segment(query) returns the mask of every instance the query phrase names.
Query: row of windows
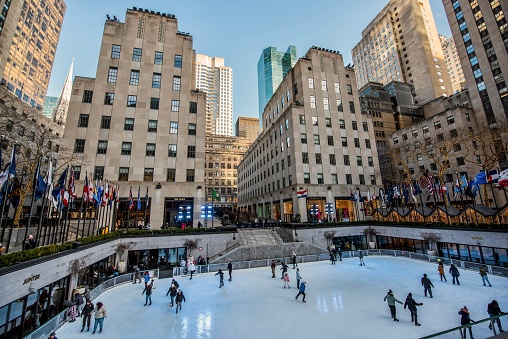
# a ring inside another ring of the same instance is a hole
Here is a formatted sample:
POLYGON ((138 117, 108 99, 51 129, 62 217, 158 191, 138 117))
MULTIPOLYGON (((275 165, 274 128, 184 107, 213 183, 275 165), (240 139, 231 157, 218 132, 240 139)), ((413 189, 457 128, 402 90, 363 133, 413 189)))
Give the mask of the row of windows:
MULTIPOLYGON (((130 73, 129 84, 133 86, 138 86, 140 77, 140 71, 131 69, 130 73)), ((118 67, 114 67, 110 66, 108 73, 107 82, 110 83, 116 83, 118 75, 118 67)), ((154 72, 152 75, 152 88, 161 88, 162 74, 154 72)), ((181 76, 173 76, 173 85, 172 87, 174 91, 179 91, 181 88, 181 76)))
MULTIPOLYGON (((78 127, 82 127, 84 128, 88 127, 89 121, 89 114, 80 114, 78 122, 78 127)), ((100 129, 110 129, 111 125, 111 116, 102 116, 101 120, 100 129)), ((158 120, 148 120, 148 125, 147 132, 157 132, 158 126, 158 120)), ((134 127, 134 118, 125 118, 124 123, 124 130, 132 131, 134 127)), ((169 133, 172 134, 178 134, 178 122, 171 121, 169 133)), ((188 135, 196 135, 196 123, 188 123, 188 135)))
MULTIPOLYGON (((118 174, 118 181, 129 181, 130 167, 120 167, 118 174)), ((93 180, 100 179, 104 179, 104 166, 95 166, 93 174, 93 180)), ((154 168, 144 168, 143 181, 148 182, 152 182, 154 174, 154 168)), ((168 168, 166 171, 166 182, 176 182, 176 168, 168 168)), ((186 169, 186 182, 195 182, 195 169, 186 169)), ((73 166, 72 170, 74 175, 75 180, 79 180, 79 177, 81 173, 81 166, 73 166)))
MULTIPOLYGON (((332 126, 332 122, 331 118, 325 118, 325 126, 329 128, 333 127, 332 126)), ((345 120, 343 119, 339 119, 339 125, 340 129, 346 129, 345 120)), ((301 115, 300 114, 299 119, 301 125, 305 125, 306 123, 306 117, 305 115, 301 115)), ((312 116, 312 124, 313 126, 317 126, 319 125, 318 121, 318 117, 314 116, 312 116)), ((358 130, 358 126, 357 121, 352 120, 354 121, 350 122, 352 123, 352 129, 354 130, 358 130)), ((368 130, 368 126, 367 122, 363 122, 362 125, 363 131, 367 132, 368 130)), ((289 129, 288 123, 289 125, 288 119, 286 119, 286 129, 289 129)), ((281 124, 281 128, 282 130, 282 126, 281 124)))
MULTIPOLYGON (((309 164, 309 157, 308 153, 304 152, 302 154, 302 163, 305 164, 309 164)), ((322 164, 322 157, 321 153, 315 153, 315 164, 322 164)), ((329 154, 329 164, 332 165, 336 165, 336 159, 335 154, 329 154)), ((343 155, 343 162, 345 166, 350 166, 350 156, 348 155, 343 155)), ((356 162, 358 166, 363 166, 363 160, 362 156, 357 156, 356 158, 357 162, 356 162)), ((368 159, 367 163, 369 167, 373 167, 374 163, 373 158, 369 156, 368 159)), ((276 167, 278 174, 279 165, 278 167, 278 163, 276 167)))
MULTIPOLYGON (((85 148, 85 139, 76 139, 74 146, 74 153, 83 153, 85 148)), ((108 140, 99 140, 97 148, 97 154, 107 154, 108 144, 108 140)), ((131 155, 132 149, 132 142, 122 142, 121 155, 131 155)), ((145 156, 155 156, 156 147, 156 143, 146 143, 146 149, 145 156)), ((168 144, 168 157, 177 157, 177 144, 168 144)), ((192 146, 188 145, 187 148, 187 158, 195 158, 196 152, 196 146, 192 146)))
MULTIPOLYGON (((303 144, 307 144, 307 134, 305 133, 301 133, 300 136, 300 142, 303 144)), ((320 145, 320 136, 316 134, 314 135, 313 136, 313 144, 316 145, 320 145)), ((334 146, 334 140, 333 136, 327 136, 327 144, 330 146, 334 146)), ((341 137, 341 144, 344 148, 348 146, 348 141, 347 137, 341 137)), ((360 148, 360 139, 358 138, 354 138, 354 143, 356 148, 360 148)), ((369 149, 371 148, 371 144, 370 139, 365 139, 365 146, 368 150, 369 149)), ((272 154, 273 156, 273 151, 272 154)))
MULTIPOLYGON (((121 51, 121 45, 112 44, 111 59, 119 59, 121 51)), ((143 53, 141 48, 133 48, 132 61, 141 62, 143 53)), ((154 65, 163 65, 163 52, 155 51, 154 60, 154 65)), ((175 54, 173 66, 176 68, 182 68, 182 55, 175 54)))

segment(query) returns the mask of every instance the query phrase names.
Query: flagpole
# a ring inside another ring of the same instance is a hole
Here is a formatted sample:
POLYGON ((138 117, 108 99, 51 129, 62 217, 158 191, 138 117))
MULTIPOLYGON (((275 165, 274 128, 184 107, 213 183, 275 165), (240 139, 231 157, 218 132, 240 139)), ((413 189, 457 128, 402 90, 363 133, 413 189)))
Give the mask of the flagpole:
MULTIPOLYGON (((6 253, 10 252, 9 251, 10 244, 13 230, 14 226, 14 217, 13 219, 10 226, 8 238, 6 249, 6 253)), ((19 182, 19 186, 18 189, 21 189, 24 179, 24 174, 21 179, 21 182, 19 182)), ((11 204, 12 202, 12 194, 15 192, 11 192, 11 204)), ((18 206, 15 207, 14 210, 15 211, 18 206)), ((20 201, 19 200, 18 204, 19 206, 20 201)), ((9 207, 8 211, 10 209, 9 207)))
MULTIPOLYGON (((85 202, 84 199, 83 195, 81 201, 80 205, 80 209, 78 219, 78 223, 76 229, 76 241, 78 240, 79 234, 79 228, 82 214, 83 210, 83 206, 85 202)), ((85 209, 85 213, 86 215, 86 211, 85 209)))
MULTIPOLYGON (((499 212, 499 210, 496 197, 495 196, 495 192, 494 194, 492 182, 490 182, 490 186, 494 202, 496 207, 496 211, 499 212)), ((501 220, 498 212, 497 215, 499 224, 501 224, 501 220)))
MULTIPOLYGON (((7 225, 4 225, 3 218, 4 213, 7 199, 7 195, 10 190, 9 186, 11 186, 11 183, 9 182, 9 178, 8 178, 6 183, 5 183, 3 196, 2 203, 0 219, 1 234, 0 239, 0 243, 1 241, 3 244, 4 239, 5 229, 7 225)), ((8 177, 9 176, 11 174, 7 173, 8 177)))
MULTIPOLYGON (((4 240, 5 235, 8 225, 8 216, 10 212, 11 199, 9 196, 9 202, 5 204, 7 204, 7 214, 6 212, 7 217, 4 224, 2 224, 2 231, 1 238, 0 242, 4 243, 5 238, 4 240)), ((3 200, 3 202, 7 202, 9 192, 12 192, 12 188, 14 184, 15 183, 11 182, 8 189, 5 193, 3 200)), ((11 238, 7 239, 6 253, 8 252, 9 242, 10 244, 10 239, 11 238)), ((2 213, 3 215, 4 210, 3 208, 2 213)))
MULTIPOLYGON (((462 210, 464 210, 464 197, 463 199, 464 193, 462 191, 462 186, 463 184, 459 178, 459 173, 456 173, 458 182, 459 182, 459 194, 460 192, 461 200, 462 210)), ((465 213, 466 219, 466 224, 469 224, 469 219, 467 213, 465 213)))
MULTIPOLYGON (((86 225, 88 215, 89 203, 89 196, 85 202, 84 200, 85 206, 84 219, 82 233, 81 238, 84 238, 84 236, 86 225)), ((91 215, 92 211, 90 211, 90 217, 91 219, 91 215)), ((90 193, 86 192, 87 195, 90 193)), ((92 205, 92 209, 93 211, 93 207, 92 205)))
MULTIPOLYGON (((140 193, 140 186, 138 186, 138 196, 136 204, 136 224, 140 223, 139 222, 139 210, 141 210, 137 207, 139 207, 140 193)), ((142 224, 142 229, 144 225, 145 224, 142 224)))
POLYGON ((39 156, 38 161, 36 168, 32 185, 32 193, 29 211, 29 215, 28 220, 25 231, 25 234, 23 239, 27 239, 31 222, 32 215, 33 209, 33 205, 38 181, 38 177, 40 169, 40 165, 42 156, 39 156))
POLYGON ((46 193, 48 188, 48 184, 46 182, 46 184, 43 195, 43 199, 41 207, 41 212, 39 218, 39 223, 37 228, 36 237, 35 242, 36 240, 36 248, 40 243, 40 236, 42 236, 42 222, 44 218, 44 212, 46 201, 46 193))
MULTIPOLYGON (((478 217, 476 209, 475 204, 476 197, 474 196, 473 195, 472 199, 474 214, 476 219, 476 223, 478 226, 478 217)), ((471 182, 471 178, 469 181, 471 182)))
POLYGON ((145 228, 146 226, 147 220, 146 218, 148 202, 148 186, 147 186, 145 198, 145 203, 144 216, 145 228))

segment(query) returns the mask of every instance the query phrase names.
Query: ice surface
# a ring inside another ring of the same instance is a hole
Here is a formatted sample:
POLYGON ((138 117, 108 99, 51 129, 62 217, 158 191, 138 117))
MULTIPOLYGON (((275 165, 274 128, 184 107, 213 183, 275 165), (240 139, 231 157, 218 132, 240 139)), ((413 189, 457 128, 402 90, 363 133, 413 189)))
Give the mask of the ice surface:
MULTIPOLYGON (((196 275, 191 281, 188 277, 175 277, 187 299, 179 313, 175 315, 175 307, 170 307, 167 292, 172 279, 155 280, 152 306, 144 306, 146 296, 142 296, 143 284, 126 284, 112 289, 102 294, 93 302, 102 301, 107 308, 109 317, 105 319, 103 333, 94 335, 110 339, 123 338, 292 338, 405 338, 418 338, 460 325, 459 309, 466 304, 474 321, 488 317, 486 305, 495 298, 503 311, 508 311, 508 279, 489 275, 493 287, 484 287, 478 272, 461 270, 460 286, 453 285, 446 264, 445 269, 448 282, 440 282, 436 264, 404 258, 368 256, 365 260, 366 266, 359 266, 357 258, 347 259, 332 266, 329 261, 299 264, 302 278, 307 282, 307 303, 295 300, 297 294, 295 272, 290 265, 291 289, 284 289, 279 265, 274 280, 269 267, 233 271, 233 281, 229 282, 225 273, 225 286, 219 289, 219 278, 212 273, 196 275), (421 328, 411 323, 410 312, 397 303, 398 324, 391 319, 389 309, 383 299, 388 289, 392 289, 396 297, 403 303, 408 292, 412 292, 415 301, 425 303, 417 310, 421 328), (427 273, 435 286, 433 290, 434 298, 425 298, 420 281, 423 273, 427 273)), ((81 333, 81 317, 75 322, 67 324, 57 331, 57 336, 62 339, 80 338, 90 335, 92 331, 81 333)), ((490 337, 494 333, 488 330, 486 322, 472 328, 476 339, 490 337)), ((459 332, 454 333, 440 338, 460 338, 459 332)), ((508 329, 508 321, 503 317, 503 326, 508 329)))

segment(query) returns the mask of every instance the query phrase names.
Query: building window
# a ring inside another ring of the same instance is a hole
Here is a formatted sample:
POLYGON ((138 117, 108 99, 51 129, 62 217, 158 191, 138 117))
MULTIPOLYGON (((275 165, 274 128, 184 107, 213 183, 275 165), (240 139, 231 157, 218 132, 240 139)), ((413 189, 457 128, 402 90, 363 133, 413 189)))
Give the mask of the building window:
POLYGON ((174 76, 173 79, 173 91, 180 91, 181 85, 181 77, 179 76, 174 76))
POLYGON ((71 166, 71 175, 73 175, 75 180, 80 180, 81 168, 81 166, 71 166))
POLYGON ((339 125, 340 129, 345 129, 345 121, 343 119, 339 119, 339 125))
POLYGON ((317 173, 317 180, 318 184, 324 184, 323 173, 317 173))
POLYGON ((343 156, 344 160, 344 164, 345 166, 349 166, 350 164, 350 160, 349 155, 345 155, 343 156))
POLYGON ((186 172, 186 182, 194 182, 195 170, 193 169, 187 169, 186 172))
POLYGON ((159 103, 160 99, 158 98, 151 97, 150 102, 150 109, 158 110, 159 108, 159 103))
POLYGON ((307 144, 307 137, 305 133, 301 133, 300 137, 302 145, 303 144, 307 144))
POLYGON ((351 113, 355 113, 355 108, 354 103, 353 101, 349 101, 349 105, 350 111, 351 113))
POLYGON ((137 96, 135 95, 128 95, 127 100, 127 107, 131 107, 135 108, 137 103, 137 96))
POLYGON ((145 168, 144 170, 144 174, 143 181, 147 182, 151 182, 153 181, 154 169, 152 168, 145 168))
POLYGON ((336 93, 340 93, 340 83, 336 82, 334 83, 335 87, 335 91, 336 93))
POLYGON ((156 120, 149 120, 148 123, 148 132, 157 132, 158 121, 156 120))
POLYGON ((345 147, 347 147, 348 146, 347 139, 346 137, 341 137, 342 146, 345 147))
POLYGON ((155 156, 156 145, 153 143, 147 143, 146 146, 146 156, 155 156))
POLYGON ((456 129, 452 129, 451 131, 450 129, 450 137, 453 138, 457 138, 458 136, 458 131, 456 129))
POLYGON ((352 121, 352 128, 353 130, 357 130, 357 122, 356 121, 352 121))
POLYGON ((114 99, 114 93, 106 92, 105 95, 104 101, 104 105, 113 105, 114 99))
POLYGON ((95 166, 94 169, 93 180, 103 179, 104 177, 104 166, 95 166))
POLYGON ((130 78, 129 85, 138 86, 139 84, 140 73, 139 70, 131 70, 130 74, 130 78))
POLYGON ((320 136, 318 135, 313 135, 314 144, 317 145, 321 144, 320 143, 320 136))
POLYGON ((193 146, 188 146, 188 150, 187 155, 188 158, 195 158, 195 148, 197 147, 193 146))
POLYGON ((338 178, 337 174, 331 174, 332 184, 338 184, 338 178))
POLYGON ((315 96, 310 96, 310 107, 312 108, 316 108, 316 101, 315 96))
POLYGON ((326 80, 321 80, 321 86, 323 91, 327 91, 327 84, 326 80))
POLYGON ((454 120, 454 116, 449 116, 445 119, 447 119, 447 124, 450 125, 454 123, 455 122, 454 120))
POLYGON ((370 177, 371 185, 375 185, 377 184, 376 181, 375 175, 370 175, 370 177))
POLYGON ((368 126, 367 122, 363 122, 362 124, 363 128, 364 129, 362 130, 367 132, 368 130, 368 126))
POLYGON ((110 67, 109 70, 108 75, 107 82, 112 83, 116 83, 117 79, 118 68, 116 67, 110 67))
POLYGON ((174 62, 174 67, 177 68, 182 68, 182 55, 175 55, 174 62))
POLYGON ((368 166, 373 167, 374 165, 373 161, 373 157, 369 156, 368 159, 368 166))
POLYGON ((310 184, 310 173, 303 173, 304 183, 306 184, 310 184))
POLYGON ((306 121, 305 123, 305 115, 299 115, 299 118, 300 124, 305 125, 306 121))
POLYGON ((352 95, 353 93, 351 84, 348 84, 346 85, 347 89, 347 93, 348 95, 352 95))
POLYGON ((170 124, 170 132, 168 133, 173 134, 177 134, 178 132, 178 122, 171 121, 170 124))
POLYGON ((435 121, 434 123, 434 127, 436 130, 441 128, 441 126, 440 121, 435 121))
POLYGON ((312 78, 308 78, 309 87, 310 89, 314 89, 314 79, 312 78))
POLYGON ((142 55, 142 49, 138 48, 134 48, 133 52, 133 56, 132 61, 139 62, 141 61, 142 55))
POLYGON ((197 102, 190 102, 189 111, 189 113, 197 113, 197 102))
POLYGON ((161 74, 159 73, 153 73, 152 80, 152 88, 161 88, 161 74))
POLYGON ((341 99, 337 99, 337 108, 339 112, 343 112, 343 108, 342 101, 341 99))
POLYGON ((302 163, 307 164, 309 163, 308 153, 304 152, 302 152, 302 163))
POLYGON ((122 145, 121 155, 131 155, 132 145, 132 143, 130 142, 123 142, 122 145))
POLYGON ((88 127, 89 119, 89 114, 80 114, 78 122, 78 127, 82 127, 84 128, 88 127))
POLYGON ((336 159, 335 154, 329 154, 329 159, 330 165, 336 165, 336 159))
POLYGON ((88 90, 84 90, 82 101, 84 103, 91 103, 92 101, 93 95, 93 91, 88 90))
POLYGON ((124 123, 124 130, 129 131, 133 131, 134 123, 134 118, 125 118, 124 123))
POLYGON ((171 111, 174 112, 179 112, 179 108, 180 104, 179 100, 172 100, 171 107, 171 111))
POLYGON ((465 165, 465 161, 463 157, 458 157, 460 158, 456 158, 457 164, 458 166, 462 166, 465 165))
POLYGON ((361 156, 357 156, 357 165, 359 166, 363 166, 362 156, 361 158, 361 156))
POLYGON ((333 146, 334 145, 334 141, 333 136, 327 136, 327 141, 329 146, 333 146))
POLYGON ((176 157, 177 155, 177 145, 175 144, 169 144, 168 147, 168 157, 176 157))
POLYGON ((98 143, 97 150, 97 154, 106 154, 107 152, 108 141, 106 140, 99 140, 98 143))
POLYGON ((354 184, 352 182, 352 178, 351 174, 346 174, 346 184, 350 185, 354 184))
POLYGON ((155 53, 154 62, 155 65, 162 65, 163 61, 163 52, 156 51, 155 53))
POLYGON ((189 123, 188 126, 188 134, 191 135, 196 135, 196 124, 192 123, 189 123))
POLYGON ((101 119, 101 124, 100 128, 103 129, 110 129, 111 121, 111 116, 102 116, 101 119))
POLYGON ((325 118, 325 126, 331 128, 332 126, 331 118, 325 118))
POLYGON ((315 157, 316 164, 322 164, 322 158, 321 153, 317 153, 316 152, 315 157))
POLYGON ((122 46, 113 44, 112 47, 111 58, 114 59, 119 59, 120 57, 121 47, 122 46))
POLYGON ((129 179, 129 167, 121 167, 120 166, 119 171, 118 181, 128 181, 129 179))
POLYGON ((367 149, 371 149, 371 143, 369 139, 365 139, 365 145, 367 149))
POLYGON ((361 185, 365 185, 365 179, 364 175, 360 174, 359 177, 359 181, 361 185))
POLYGON ((169 182, 175 182, 176 180, 176 169, 172 168, 168 168, 167 171, 167 177, 166 181, 169 182))

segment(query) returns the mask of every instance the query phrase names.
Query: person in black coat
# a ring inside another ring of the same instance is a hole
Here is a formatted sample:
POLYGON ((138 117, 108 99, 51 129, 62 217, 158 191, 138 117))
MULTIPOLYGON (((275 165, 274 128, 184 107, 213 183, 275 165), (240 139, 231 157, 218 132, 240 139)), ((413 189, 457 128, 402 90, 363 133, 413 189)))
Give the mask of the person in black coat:
POLYGON ((233 268, 232 263, 233 262, 229 261, 227 267, 229 274, 229 281, 232 281, 232 272, 233 268))
POLYGON ((78 309, 78 316, 82 315, 81 314, 85 303, 83 298, 80 293, 76 293, 74 297, 74 302, 75 302, 78 309))
POLYGON ((181 309, 182 301, 185 302, 186 302, 185 296, 181 290, 178 290, 175 301, 176 301, 176 313, 178 313, 178 309, 182 310, 181 309))
POLYGON ((456 266, 453 264, 451 264, 449 271, 449 272, 452 276, 452 280, 453 284, 455 284, 455 280, 459 286, 460 284, 459 279, 460 273, 456 266))
POLYGON ((431 298, 433 298, 432 291, 432 289, 430 288, 434 287, 434 286, 431 281, 427 276, 427 274, 423 274, 423 276, 421 280, 421 283, 424 288, 424 294, 426 298, 427 296, 427 291, 428 291, 431 298))
MULTIPOLYGON (((476 323, 475 321, 470 318, 470 314, 467 307, 465 305, 463 308, 462 307, 458 313, 460 316, 461 314, 461 324, 462 326, 467 325, 469 325, 471 322, 476 323)), ((467 326, 468 330, 469 329, 470 337, 471 339, 475 339, 473 337, 472 330, 471 326, 467 326)), ((465 339, 467 337, 466 332, 466 328, 464 328, 463 334, 465 339)))
POLYGON ((339 256, 339 261, 342 261, 342 251, 340 247, 339 247, 337 251, 337 253, 339 256))
POLYGON ((219 275, 220 279, 220 284, 219 288, 222 288, 220 287, 224 286, 223 277, 224 279, 224 274, 222 270, 220 268, 219 271, 214 275, 219 275))
POLYGON ((33 235, 29 235, 26 239, 23 246, 23 250, 27 250, 32 249, 36 247, 36 243, 34 239, 33 235))
MULTIPOLYGON (((487 311, 490 317, 492 317, 498 315, 507 314, 500 310, 500 306, 496 300, 492 300, 492 302, 488 304, 488 306, 487 311)), ((503 331, 501 323, 500 318, 498 318, 493 321, 497 323, 499 330, 499 332, 505 332, 503 331)), ((489 329, 493 330, 492 329, 492 324, 493 323, 489 324, 489 329)))
POLYGON ((410 310, 411 314, 412 322, 414 321, 415 325, 417 326, 421 326, 417 319, 417 307, 415 306, 422 306, 423 304, 424 303, 419 303, 414 300, 411 293, 409 293, 406 298, 404 305, 404 309, 406 309, 406 307, 410 310))
POLYGON ((282 261, 281 262, 282 267, 279 269, 282 270, 282 274, 281 279, 283 279, 285 273, 286 273, 288 269, 288 265, 284 263, 286 262, 282 261))
POLYGON ((82 318, 82 327, 81 332, 83 332, 86 324, 87 326, 87 332, 88 332, 90 328, 91 316, 94 310, 94 304, 89 300, 91 299, 87 299, 85 305, 81 314, 82 318))

